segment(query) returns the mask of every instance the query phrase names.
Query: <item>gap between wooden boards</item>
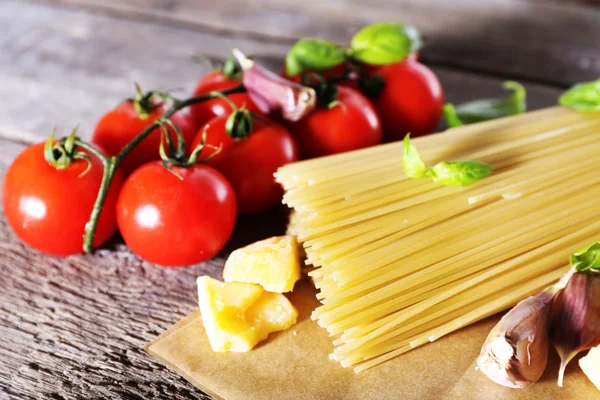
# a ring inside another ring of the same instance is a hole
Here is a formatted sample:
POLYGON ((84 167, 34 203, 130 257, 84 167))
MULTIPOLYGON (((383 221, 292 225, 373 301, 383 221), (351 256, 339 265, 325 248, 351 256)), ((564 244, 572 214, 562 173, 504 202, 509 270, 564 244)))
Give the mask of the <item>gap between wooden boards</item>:
MULTIPOLYGON (((225 37, 211 33, 173 27, 169 25, 153 24, 34 3, 20 3, 7 1, 0 4, 0 37, 9 38, 0 42, 0 97, 12 100, 0 109, 0 137, 24 143, 45 139, 54 125, 58 124, 58 135, 65 135, 80 122, 80 137, 89 139, 96 121, 107 111, 133 94, 133 82, 137 80, 145 89, 185 88, 174 95, 185 96, 191 92, 198 78, 209 71, 209 66, 193 59, 200 49, 211 58, 224 59, 234 46, 256 55, 271 68, 278 70, 282 64, 287 45, 258 41, 250 39, 225 37), (16 13, 20 15, 19 20, 9 17, 16 13)), ((501 87, 502 79, 459 70, 433 66, 446 89, 447 101, 458 103, 484 97, 499 97, 505 94, 501 87)), ((554 105, 560 92, 556 88, 524 81, 528 90, 531 109, 554 105)))
POLYGON ((443 0, 377 0, 366 3, 358 0, 348 0, 336 2, 308 2, 300 0, 281 1, 261 0, 250 2, 243 0, 207 3, 190 0, 166 0, 153 2, 109 0, 34 0, 40 3, 60 5, 105 13, 122 18, 154 22, 216 33, 233 37, 243 37, 260 41, 290 45, 299 37, 316 36, 345 43, 355 31, 367 23, 383 20, 399 20, 417 25, 423 32, 427 44, 422 53, 423 60, 429 64, 480 72, 499 77, 507 75, 533 82, 564 87, 578 81, 595 79, 600 73, 600 43, 592 39, 600 36, 600 9, 574 3, 513 0, 457 0, 450 2, 443 0))

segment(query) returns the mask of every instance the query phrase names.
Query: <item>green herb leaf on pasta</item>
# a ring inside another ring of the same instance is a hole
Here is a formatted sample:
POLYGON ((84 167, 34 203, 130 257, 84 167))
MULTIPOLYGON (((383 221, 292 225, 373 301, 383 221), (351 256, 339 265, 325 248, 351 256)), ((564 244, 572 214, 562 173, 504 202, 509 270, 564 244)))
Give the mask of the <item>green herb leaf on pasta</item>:
POLYGON ((526 111, 526 90, 520 83, 513 81, 508 81, 503 83, 503 89, 510 90, 514 92, 507 97, 500 99, 481 99, 455 106, 448 104, 444 107, 444 115, 446 122, 449 127, 453 127, 500 118, 513 115, 521 114, 526 111))
POLYGON ((410 141, 410 134, 406 134, 403 143, 403 156, 402 161, 405 174, 410 178, 416 179, 424 177, 430 179, 435 183, 447 186, 468 186, 485 177, 493 171, 493 167, 487 164, 476 161, 444 161, 437 164, 433 167, 426 167, 416 148, 410 141))
POLYGON ((490 165, 476 161, 444 161, 437 164, 433 167, 427 169, 426 174, 435 183, 447 186, 468 186, 485 177, 491 173, 493 169, 490 165))
POLYGON ((381 65, 388 64, 402 60, 411 53, 420 49, 422 43, 420 33, 414 26, 396 23, 376 23, 365 27, 355 34, 351 41, 350 48, 350 52, 353 58, 364 63, 374 65, 381 65))
POLYGON ((402 161, 405 173, 408 177, 417 179, 422 177, 425 175, 426 169, 425 165, 417 151, 416 147, 411 143, 410 138, 410 134, 407 134, 404 139, 403 153, 403 157, 402 161))
POLYGON ((570 263, 577 271, 582 272, 590 270, 600 270, 600 240, 572 254, 570 258, 570 263))
POLYGON ((560 104, 578 111, 600 111, 600 79, 595 81, 577 84, 565 92, 559 99, 560 104))
POLYGON ((346 57, 346 51, 344 47, 328 41, 319 39, 301 39, 294 45, 289 50, 286 57, 286 71, 288 75, 293 76, 309 70, 321 70, 333 67, 345 61, 346 57))

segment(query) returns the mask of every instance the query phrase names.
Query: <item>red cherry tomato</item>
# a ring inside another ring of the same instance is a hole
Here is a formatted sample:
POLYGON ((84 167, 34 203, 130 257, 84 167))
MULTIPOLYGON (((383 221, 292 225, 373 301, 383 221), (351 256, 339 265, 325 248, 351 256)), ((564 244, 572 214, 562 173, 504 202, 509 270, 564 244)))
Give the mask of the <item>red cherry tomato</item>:
POLYGON ((194 92, 196 94, 204 94, 216 90, 223 90, 233 88, 241 84, 241 79, 237 78, 230 78, 224 75, 221 71, 217 70, 213 70, 202 77, 198 82, 194 92))
MULTIPOLYGON (((199 132, 194 142, 194 148, 199 144, 204 133, 206 134, 206 144, 217 147, 222 144, 221 152, 207 163, 223 173, 231 183, 235 191, 238 202, 238 210, 240 214, 257 214, 268 210, 281 203, 282 189, 275 181, 273 175, 279 167, 298 159, 297 150, 292 136, 283 126, 273 123, 265 124, 259 121, 254 120, 254 129, 250 136, 244 139, 238 140, 231 138, 226 132, 225 125, 228 117, 215 117, 206 124, 199 132)), ((214 150, 207 148, 202 152, 202 157, 212 154, 214 150)))
POLYGON ((295 138, 298 146, 301 158, 311 158, 354 150, 379 144, 382 138, 381 125, 376 112, 369 100, 357 91, 343 86, 338 86, 338 100, 340 104, 336 105, 331 108, 319 107, 306 117, 300 121, 290 124, 289 127, 295 138))
POLYGON ((381 118, 385 142, 400 140, 409 132, 413 137, 428 134, 433 132, 441 118, 444 102, 444 94, 442 86, 436 75, 424 65, 416 61, 409 60, 379 67, 373 72, 381 75, 385 81, 385 85, 380 95, 373 100, 375 106, 381 118))
MULTIPOLYGON (((196 125, 196 130, 201 127, 216 116, 221 116, 230 115, 233 110, 227 101, 221 98, 206 101, 191 106, 190 111, 194 118, 196 125)), ((193 95, 196 96, 206 94, 212 91, 221 91, 233 88, 241 84, 241 80, 236 78, 227 78, 221 71, 212 71, 199 80, 193 95)), ((246 93, 236 93, 228 96, 231 101, 238 107, 244 106, 249 110, 259 115, 265 115, 259 110, 246 93)))
POLYGON ((175 176, 158 161, 146 164, 135 171, 126 181, 119 196, 117 204, 117 218, 120 231, 128 247, 146 261, 165 266, 185 266, 205 261, 215 256, 225 245, 232 233, 236 218, 236 200, 234 191, 229 182, 217 171, 209 166, 197 164, 187 168, 173 166, 172 168, 180 177, 175 176))
MULTIPOLYGON (((197 128, 202 126, 208 122, 211 119, 217 116, 229 116, 233 110, 229 103, 225 99, 219 98, 221 99, 212 99, 192 106, 191 111, 194 116, 197 128)), ((265 116, 252 101, 247 93, 235 93, 228 96, 229 99, 239 108, 244 107, 250 111, 262 117, 265 116)), ((225 89, 217 89, 221 91, 225 89)))
MULTIPOLYGON (((104 115, 96 125, 92 138, 92 142, 98 145, 106 151, 108 155, 115 155, 136 136, 150 125, 168 109, 168 105, 164 104, 158 107, 145 119, 139 117, 131 101, 126 101, 104 115)), ((160 129, 155 129, 124 158, 121 164, 121 169, 126 176, 130 175, 137 167, 150 161, 160 159, 159 148, 161 137, 160 129)), ((188 150, 195 135, 195 125, 189 112, 184 110, 176 113, 170 118, 180 129, 186 144, 186 150, 188 150)), ((177 144, 176 135, 173 129, 169 127, 173 144, 177 144)))
MULTIPOLYGON (((87 169, 87 162, 83 160, 75 160, 66 169, 58 170, 44 159, 44 143, 39 143, 28 147, 18 155, 6 172, 3 184, 3 206, 7 221, 19 239, 35 249, 54 255, 69 255, 83 252, 83 238, 85 226, 89 219, 100 187, 103 173, 103 165, 97 157, 87 152, 91 160, 91 167, 85 174, 81 175, 87 169)), ((109 191, 99 219, 93 245, 98 246, 110 238, 117 230, 115 207, 118 194, 123 182, 122 174, 117 171, 109 191)))

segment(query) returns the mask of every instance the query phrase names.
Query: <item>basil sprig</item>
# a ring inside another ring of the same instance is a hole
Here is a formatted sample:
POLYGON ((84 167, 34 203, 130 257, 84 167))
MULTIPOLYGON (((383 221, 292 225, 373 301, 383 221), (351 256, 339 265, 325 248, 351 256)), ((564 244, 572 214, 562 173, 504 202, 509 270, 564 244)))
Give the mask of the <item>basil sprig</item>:
POLYGON ((309 70, 321 70, 333 67, 343 62, 346 58, 346 50, 343 46, 321 39, 301 39, 290 49, 286 57, 286 71, 288 75, 293 76, 309 70))
POLYGON ((410 134, 407 134, 404 139, 403 146, 403 156, 402 161, 404 170, 406 174, 409 178, 417 179, 425 176, 427 169, 415 146, 411 143, 410 138, 410 134))
POLYGON ((444 117, 449 127, 456 127, 468 124, 490 120, 507 116, 521 114, 526 111, 526 90, 520 83, 513 81, 507 81, 502 84, 504 89, 513 91, 513 93, 506 97, 501 99, 482 99, 469 102, 456 106, 447 103, 444 107, 444 117))
POLYGON ((570 263, 577 271, 582 272, 590 270, 600 270, 600 241, 598 241, 572 254, 570 258, 570 263))
POLYGON ((350 50, 353 58, 364 63, 374 65, 382 65, 400 61, 411 53, 419 50, 422 44, 420 33, 414 26, 397 23, 376 23, 363 28, 353 36, 350 46, 350 50))
POLYGON ((435 183, 447 186, 468 186, 483 178, 491 173, 493 169, 490 165, 476 161, 443 161, 428 169, 425 176, 429 177, 435 183))
POLYGON ((426 167, 416 148, 410 141, 410 134, 407 134, 404 139, 403 148, 403 157, 402 161, 405 173, 410 178, 416 179, 424 177, 430 179, 435 183, 446 186, 468 186, 485 177, 491 173, 494 169, 490 165, 476 161, 443 161, 432 167, 426 167))
POLYGON ((318 71, 334 67, 345 61, 352 60, 371 65, 382 65, 400 61, 413 52, 418 51, 422 44, 420 33, 414 26, 397 23, 376 23, 365 27, 354 35, 348 48, 326 40, 309 38, 299 40, 288 52, 286 58, 286 71, 288 75, 293 76, 308 71, 318 71))
POLYGON ((579 83, 575 85, 560 96, 559 101, 560 104, 578 111, 600 111, 600 79, 592 82, 579 83))

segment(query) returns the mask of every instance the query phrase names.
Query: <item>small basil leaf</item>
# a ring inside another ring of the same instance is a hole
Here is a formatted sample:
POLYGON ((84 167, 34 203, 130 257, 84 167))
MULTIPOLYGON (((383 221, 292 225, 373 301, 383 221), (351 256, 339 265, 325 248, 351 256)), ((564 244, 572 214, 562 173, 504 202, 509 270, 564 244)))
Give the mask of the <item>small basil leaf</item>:
POLYGON ((512 90, 512 94, 502 99, 483 99, 465 103, 454 107, 452 111, 447 104, 444 110, 444 115, 448 126, 452 127, 461 125, 452 125, 458 122, 464 124, 468 124, 490 120, 507 116, 521 114, 526 111, 526 90, 520 83, 513 81, 508 81, 503 83, 503 89, 512 90))
POLYGON ((444 161, 437 164, 433 167, 427 169, 426 174, 435 183, 447 186, 468 186, 490 174, 493 169, 490 165, 475 161, 444 161))
POLYGON ((309 70, 321 70, 333 67, 345 61, 346 57, 346 51, 344 47, 328 41, 319 39, 300 39, 288 52, 286 58, 286 71, 289 76, 293 76, 309 70))
POLYGON ((404 146, 403 157, 402 161, 404 170, 407 176, 411 178, 420 178, 424 176, 426 169, 424 164, 415 146, 411 144, 410 138, 410 134, 407 134, 404 139, 404 146))
POLYGON ((364 63, 374 65, 380 65, 389 64, 403 59, 411 53, 418 50, 422 43, 420 33, 414 26, 395 23, 375 23, 364 28, 355 34, 351 41, 350 48, 353 58, 364 63))
POLYGON ((560 104, 578 111, 600 111, 600 79, 596 81, 577 84, 560 96, 559 101, 560 104))
POLYGON ((444 104, 443 112, 444 118, 448 127, 452 128, 457 127, 464 125, 464 123, 462 122, 457 114, 455 107, 451 104, 449 103, 445 105, 444 104))
POLYGON ((600 240, 572 254, 570 258, 570 263, 577 271, 582 272, 590 270, 600 270, 600 240))

